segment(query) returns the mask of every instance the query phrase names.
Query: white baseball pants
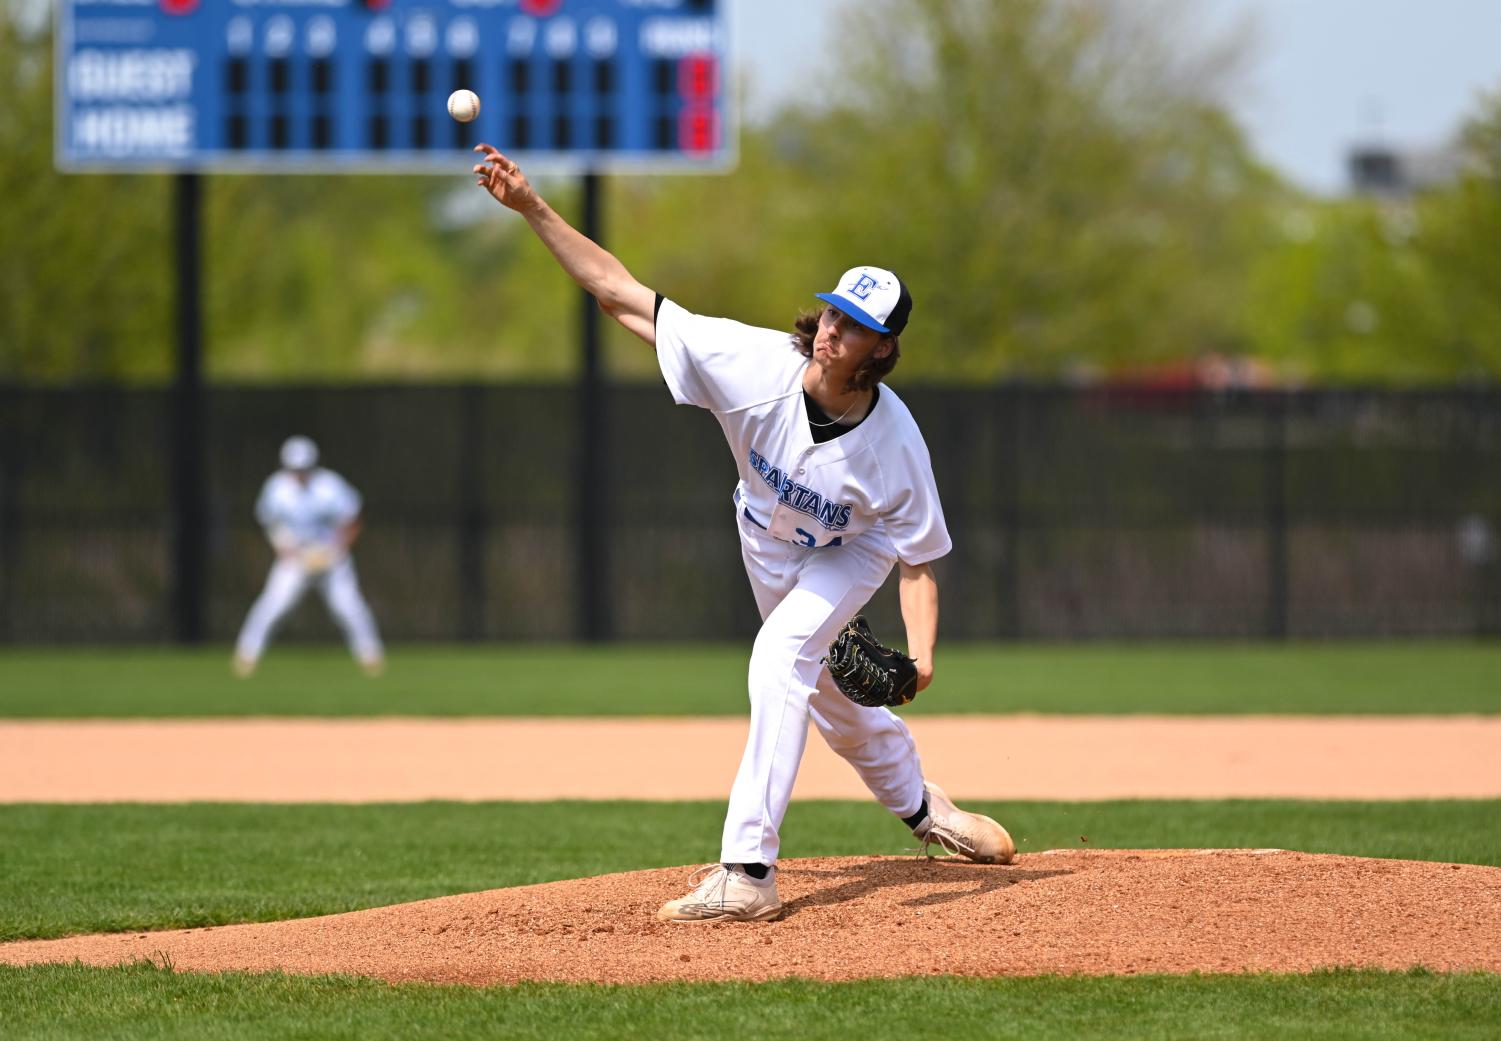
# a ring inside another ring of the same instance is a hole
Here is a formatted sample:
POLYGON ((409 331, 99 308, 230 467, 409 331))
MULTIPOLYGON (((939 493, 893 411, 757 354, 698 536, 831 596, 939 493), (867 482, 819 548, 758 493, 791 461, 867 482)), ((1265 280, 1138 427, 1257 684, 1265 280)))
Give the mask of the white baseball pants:
POLYGON ((924 780, 915 744, 904 722, 888 709, 859 707, 839 693, 821 660, 835 636, 881 586, 896 561, 895 552, 881 535, 869 531, 841 546, 809 549, 776 540, 746 517, 736 505, 743 560, 764 622, 754 644, 749 671, 750 723, 747 743, 731 794, 722 840, 721 862, 775 864, 779 850, 779 829, 787 810, 806 741, 809 718, 832 749, 850 763, 879 802, 901 818, 914 814, 922 804, 924 780))
POLYGON ((361 593, 351 558, 346 555, 324 572, 311 576, 295 558, 279 558, 271 568, 264 590, 250 609, 237 639, 236 656, 251 662, 258 661, 275 627, 301 600, 310 585, 316 585, 331 613, 343 631, 352 654, 361 663, 377 663, 384 654, 373 616, 361 593))

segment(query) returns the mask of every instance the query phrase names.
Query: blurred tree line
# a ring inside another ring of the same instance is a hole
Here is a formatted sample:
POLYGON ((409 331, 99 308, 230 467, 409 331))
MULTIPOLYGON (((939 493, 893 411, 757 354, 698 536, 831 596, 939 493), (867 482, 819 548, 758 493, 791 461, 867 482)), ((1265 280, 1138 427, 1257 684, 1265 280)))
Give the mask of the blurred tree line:
MULTIPOLYGON (((1468 164, 1456 182, 1404 202, 1309 198, 1258 165, 1220 98, 1237 46, 1162 31, 1183 13, 1175 0, 866 0, 848 35, 826 42, 803 96, 820 99, 742 129, 740 166, 727 177, 613 177, 607 182, 607 243, 642 280, 694 310, 780 327, 854 262, 890 265, 911 284, 918 307, 901 366, 906 378, 982 380, 1071 377, 1212 354, 1263 358, 1294 379, 1367 381, 1491 379, 1501 370, 1501 96, 1481 100, 1463 138, 1468 164)), ((558 377, 574 369, 578 297, 519 219, 487 201, 458 167, 454 178, 213 176, 206 181, 204 278, 212 378, 558 377)), ((52 169, 51 36, 22 28, 13 0, 4 0, 0 52, 0 379, 164 379, 172 363, 171 178, 148 175, 60 175, 52 169)), ((611 325, 610 365, 625 376, 651 373, 651 353, 611 325)), ((539 178, 544 193, 565 216, 578 210, 573 182, 539 178)))

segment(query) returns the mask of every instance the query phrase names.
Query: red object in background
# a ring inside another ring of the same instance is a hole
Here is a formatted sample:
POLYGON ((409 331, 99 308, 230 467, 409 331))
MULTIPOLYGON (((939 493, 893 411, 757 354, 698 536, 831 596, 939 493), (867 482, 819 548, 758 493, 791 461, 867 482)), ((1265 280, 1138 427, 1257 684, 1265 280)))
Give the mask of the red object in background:
POLYGON ((718 122, 714 110, 706 108, 689 108, 681 114, 679 128, 679 145, 682 150, 695 153, 711 152, 716 148, 718 140, 718 122))
POLYGON ((711 99, 718 94, 717 59, 711 55, 690 55, 680 60, 679 67, 679 92, 685 98, 691 101, 702 101, 711 99))
POLYGON ((159 0, 161 9, 167 14, 176 15, 185 15, 193 13, 199 5, 199 0, 159 0))
POLYGON ((391 0, 363 0, 363 5, 366 10, 384 10, 389 8, 391 4, 391 0))
POLYGON ((520 5, 522 12, 537 17, 546 17, 556 13, 561 5, 561 0, 521 0, 520 5))

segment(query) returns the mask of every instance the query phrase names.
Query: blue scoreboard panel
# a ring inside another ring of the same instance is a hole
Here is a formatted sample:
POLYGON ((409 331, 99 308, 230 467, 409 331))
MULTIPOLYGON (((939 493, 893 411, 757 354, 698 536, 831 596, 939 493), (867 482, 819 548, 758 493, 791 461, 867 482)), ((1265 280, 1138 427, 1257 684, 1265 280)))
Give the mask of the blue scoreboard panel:
POLYGON ((231 170, 269 172, 467 171, 470 157, 460 155, 482 139, 518 156, 537 170, 723 170, 734 164, 735 144, 726 6, 730 0, 57 0, 56 162, 63 170, 231 170), (472 124, 457 123, 447 115, 446 97, 461 87, 481 97, 481 114, 472 124))

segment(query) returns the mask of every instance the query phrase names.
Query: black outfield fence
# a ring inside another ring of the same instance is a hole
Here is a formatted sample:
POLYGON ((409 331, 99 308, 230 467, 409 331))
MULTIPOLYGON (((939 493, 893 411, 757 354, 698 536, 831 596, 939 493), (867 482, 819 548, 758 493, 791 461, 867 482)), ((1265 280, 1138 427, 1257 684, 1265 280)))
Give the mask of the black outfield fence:
MULTIPOLYGON (((739 561, 730 500, 735 467, 714 420, 696 409, 674 407, 662 386, 612 386, 603 401, 605 483, 579 508, 581 398, 567 386, 219 386, 206 391, 201 503, 174 503, 174 431, 170 390, 0 388, 0 642, 173 641, 197 627, 211 640, 228 641, 263 582, 272 555, 251 514, 255 497, 289 433, 314 436, 328 464, 364 493, 366 529, 355 555, 360 577, 386 637, 397 640, 573 639, 591 613, 615 639, 729 638, 753 633, 757 619, 739 561), (583 524, 599 525, 603 574, 576 573, 583 524), (206 518, 185 534, 177 518, 206 518)), ((1501 393, 1322 391, 1227 394, 1025 387, 982 389, 899 387, 926 434, 956 548, 939 566, 945 639, 1257 638, 1501 633, 1501 393)), ((320 604, 306 604, 288 624, 291 636, 334 635, 320 604)), ((888 587, 870 612, 883 631, 900 634, 895 594, 888 587)))

